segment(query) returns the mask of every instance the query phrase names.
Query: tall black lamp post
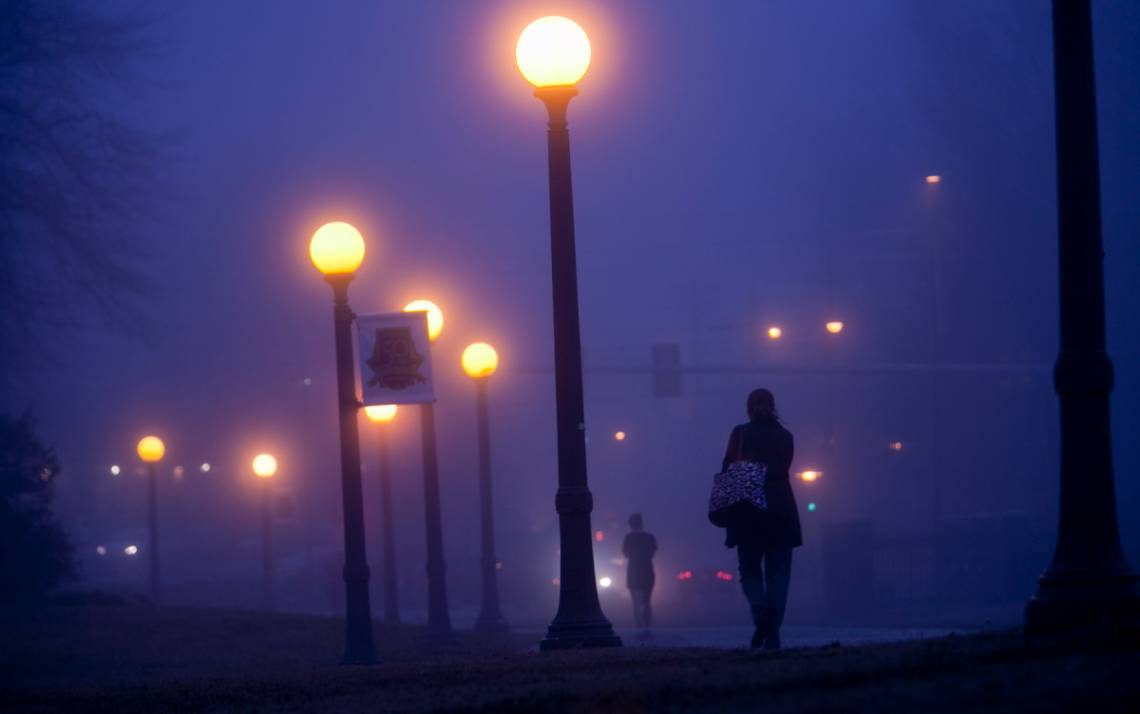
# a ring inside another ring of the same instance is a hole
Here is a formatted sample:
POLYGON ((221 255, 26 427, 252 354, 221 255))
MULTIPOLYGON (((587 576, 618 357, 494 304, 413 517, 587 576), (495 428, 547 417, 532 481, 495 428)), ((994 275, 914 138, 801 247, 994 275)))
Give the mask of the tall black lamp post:
POLYGON ((137 454, 146 465, 148 496, 149 550, 148 554, 149 566, 149 595, 155 606, 161 603, 161 588, 159 550, 157 488, 157 465, 162 459, 165 453, 165 445, 157 436, 146 436, 137 443, 137 454))
POLYGON ((567 18, 554 16, 538 19, 523 30, 516 47, 516 59, 522 75, 536 87, 535 96, 544 102, 549 114, 548 146, 558 466, 558 489, 555 502, 560 528, 560 585, 558 610, 540 647, 544 650, 622 645, 602 611, 598 598, 591 532, 592 495, 588 490, 579 316, 569 143, 566 113, 569 101, 579 93, 575 85, 584 75, 590 60, 590 43, 582 28, 567 18))
POLYGON ((274 608, 274 565, 272 551, 272 479, 277 471, 277 459, 269 453, 261 453, 254 457, 251 464, 252 471, 261 481, 261 495, 262 577, 262 609, 271 612, 274 608))
POLYGON ((382 530, 384 611, 383 620, 386 624, 399 624, 398 588, 394 526, 392 508, 392 489, 386 425, 394 419, 398 410, 397 405, 377 405, 364 407, 367 418, 378 426, 379 478, 381 505, 381 526, 382 530))
POLYGON ((501 612, 497 578, 498 561, 495 550, 494 523, 489 424, 488 381, 498 367, 498 355, 494 348, 486 343, 479 342, 469 345, 463 352, 461 362, 464 372, 475 382, 478 444, 479 480, 481 515, 481 567, 482 593, 481 610, 474 627, 476 632, 491 634, 509 632, 509 626, 501 612))
POLYGON ((351 329, 355 316, 348 304, 348 286, 364 257, 364 243, 361 234, 350 224, 334 221, 323 226, 314 233, 310 243, 310 258, 333 289, 335 338, 345 550, 344 578, 346 586, 346 638, 342 664, 371 664, 376 662, 368 587, 369 573, 366 557, 362 483, 357 422, 357 414, 360 404, 356 396, 355 369, 351 329))
POLYGON ((1137 574, 1129 567, 1122 550, 1118 528, 1110 438, 1109 397, 1113 384, 1113 368, 1106 351, 1098 154, 1092 27, 1090 0, 1052 0, 1053 23, 1059 227, 1060 317, 1061 348, 1053 374, 1061 412, 1061 483, 1058 540, 1053 557, 1026 609, 1026 630, 1031 634, 1070 630, 1098 624, 1135 625, 1140 617, 1140 591, 1137 574))
MULTIPOLYGON (((434 404, 429 402, 420 405, 426 530, 428 594, 428 626, 426 639, 429 645, 448 646, 456 642, 450 619, 446 587, 446 569, 443 550, 441 503, 434 411, 434 404)), ((434 343, 442 332, 443 316, 439 307, 429 300, 415 300, 404 307, 405 312, 426 312, 429 340, 434 343)))

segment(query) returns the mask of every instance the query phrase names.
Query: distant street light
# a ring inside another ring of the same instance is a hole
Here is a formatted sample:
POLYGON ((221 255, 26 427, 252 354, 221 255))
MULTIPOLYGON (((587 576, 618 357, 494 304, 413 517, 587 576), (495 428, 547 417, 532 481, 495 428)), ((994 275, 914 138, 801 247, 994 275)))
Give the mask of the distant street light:
POLYGON ((823 474, 823 471, 813 470, 807 470, 799 472, 798 475, 802 481, 809 483, 817 481, 823 474))
POLYGON ((778 326, 770 326, 767 330, 767 335, 769 339, 774 340, 779 340, 782 336, 782 328, 778 326))
POLYGON ((310 256, 315 266, 324 276, 334 292, 334 334, 336 361, 345 549, 344 579, 346 584, 346 640, 342 662, 346 664, 371 664, 376 662, 368 588, 369 574, 366 555, 361 468, 357 424, 358 401, 356 395, 356 378, 351 327, 355 317, 348 303, 348 287, 365 254, 364 240, 356 228, 344 222, 331 222, 319 228, 310 240, 310 256))
POLYGON ((490 344, 479 342, 469 345, 462 354, 461 364, 464 371, 475 383, 476 395, 480 501, 481 509, 481 555, 482 595, 481 610, 474 627, 477 632, 490 633, 500 633, 508 631, 509 627, 501 611, 497 581, 494 528, 493 500, 489 427, 488 381, 497 369, 499 359, 496 351, 490 344))
POLYGON ((251 464, 254 474, 262 480, 261 493, 262 557, 263 561, 262 608, 267 611, 274 610, 273 585, 274 576, 273 569, 272 546, 272 490, 270 479, 276 474, 278 466, 276 458, 268 453, 257 454, 251 464))
POLYGON ((364 407, 366 416, 370 421, 378 425, 377 436, 379 455, 379 478, 381 505, 381 520, 383 557, 384 623, 389 624, 399 623, 398 588, 393 513, 392 489, 386 427, 396 417, 398 409, 397 405, 373 405, 364 407))
MULTIPOLYGON (((157 463, 161 461, 165 453, 165 445, 157 436, 146 436, 137 443, 137 455, 145 463, 148 485, 148 494, 149 550, 149 591, 151 599, 155 605, 160 604, 161 592, 158 543, 157 486, 157 463)), ((134 555, 138 550, 133 546, 129 546, 136 549, 127 555, 134 555)))
POLYGON ((619 442, 626 440, 627 436, 626 432, 622 431, 617 431, 614 435, 614 439, 619 442))
MULTIPOLYGON (((428 402, 420 405, 424 487, 428 590, 428 622, 427 641, 434 645, 453 645, 456 641, 451 625, 447 598, 443 546, 441 507, 434 411, 434 403, 428 402)), ((426 312, 429 341, 433 342, 441 335, 444 319, 441 309, 431 300, 415 300, 405 306, 404 312, 426 312)))
POLYGON ((112 476, 119 476, 121 473, 121 469, 119 465, 112 465, 110 468, 110 472, 112 476))
POLYGON ((833 320, 826 323, 825 327, 827 331, 832 334, 838 334, 843 331, 845 325, 843 321, 833 320))
POLYGON ((591 47, 583 28, 565 17, 550 16, 535 20, 522 31, 516 47, 516 60, 523 77, 536 87, 535 94, 545 105, 549 115, 548 147, 557 438, 559 472, 556 506, 560 521, 560 582, 558 611, 541 645, 542 650, 622 645, 602 611, 598 596, 590 534, 590 515, 594 504, 588 488, 575 240, 573 214, 570 149, 566 114, 570 100, 579 93, 575 85, 583 77, 590 63, 591 47))
POLYGON ((932 185, 941 183, 942 177, 938 175, 929 175, 925 177, 925 182, 932 185))

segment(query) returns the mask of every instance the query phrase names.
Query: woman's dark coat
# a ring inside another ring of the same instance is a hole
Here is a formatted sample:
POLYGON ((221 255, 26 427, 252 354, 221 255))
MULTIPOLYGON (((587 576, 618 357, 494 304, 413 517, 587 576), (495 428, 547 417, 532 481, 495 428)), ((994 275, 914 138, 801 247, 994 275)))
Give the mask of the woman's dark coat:
POLYGON ((729 526, 726 530, 726 546, 733 547, 742 542, 755 543, 764 549, 797 547, 802 545, 802 535, 798 512, 790 482, 790 468, 794 453, 793 435, 775 419, 761 419, 737 426, 732 430, 722 466, 723 471, 734 461, 743 460, 759 462, 767 465, 766 490, 768 508, 764 511, 754 511, 751 516, 729 526))

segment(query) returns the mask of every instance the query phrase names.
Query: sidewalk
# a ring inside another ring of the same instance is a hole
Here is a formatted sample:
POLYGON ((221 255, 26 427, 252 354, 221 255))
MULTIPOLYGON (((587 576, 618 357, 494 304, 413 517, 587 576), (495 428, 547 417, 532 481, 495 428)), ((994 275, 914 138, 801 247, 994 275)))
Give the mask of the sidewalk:
POLYGON ((1140 711, 1140 637, 1096 637, 1028 643, 1018 632, 961 635, 886 644, 797 648, 774 654, 756 654, 747 650, 659 646, 549 653, 526 651, 520 638, 482 644, 464 632, 460 648, 439 652, 416 647, 418 628, 377 628, 386 664, 376 667, 337 667, 328 660, 339 644, 338 620, 222 611, 119 609, 2 617, 0 624, 16 638, 0 644, 0 699, 6 711, 333 711, 591 712, 596 711, 740 712, 857 711, 895 712, 980 711, 1140 711), (130 632, 112 635, 131 621, 130 632))

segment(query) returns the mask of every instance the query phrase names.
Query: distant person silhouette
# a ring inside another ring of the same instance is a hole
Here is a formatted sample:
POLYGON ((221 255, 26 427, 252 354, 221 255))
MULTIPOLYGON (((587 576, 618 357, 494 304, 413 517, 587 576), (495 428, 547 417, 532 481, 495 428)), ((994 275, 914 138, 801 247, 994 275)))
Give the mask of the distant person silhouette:
POLYGON ((657 542, 653 535, 643 530, 643 520, 641 514, 635 513, 629 517, 630 532, 624 538, 622 551, 627 560, 627 586, 630 592, 633 608, 635 626, 639 631, 639 636, 644 639, 649 637, 652 617, 651 602, 652 591, 655 584, 655 576, 652 559, 657 550, 657 542))
POLYGON ((772 393, 766 389, 756 389, 749 394, 747 401, 748 422, 732 429, 721 470, 740 459, 765 464, 767 468, 766 485, 767 509, 753 511, 727 527, 725 546, 737 548, 741 585, 749 604, 756 629, 751 642, 751 647, 775 650, 781 648, 780 631, 786 608, 791 571, 792 549, 802 545, 802 535, 797 508, 790 482, 790 469, 794 452, 794 437, 781 423, 772 393))

